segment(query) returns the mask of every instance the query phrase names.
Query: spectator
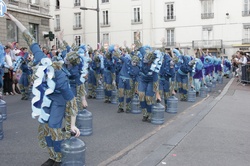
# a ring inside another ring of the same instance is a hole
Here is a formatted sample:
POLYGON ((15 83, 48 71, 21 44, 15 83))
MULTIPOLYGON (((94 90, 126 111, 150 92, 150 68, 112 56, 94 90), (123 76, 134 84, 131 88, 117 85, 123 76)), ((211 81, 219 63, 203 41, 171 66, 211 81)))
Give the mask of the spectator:
POLYGON ((19 56, 23 57, 26 52, 27 52, 27 48, 26 47, 22 47, 21 49, 20 47, 20 51, 18 55, 19 56))
POLYGON ((42 50, 47 57, 50 58, 51 58, 51 53, 50 55, 49 51, 47 47, 43 47, 42 50))
POLYGON ((5 58, 4 75, 4 82, 3 91, 5 95, 11 94, 12 95, 13 95, 12 84, 13 80, 12 82, 13 76, 13 67, 12 67, 13 65, 11 55, 11 50, 10 46, 6 45, 4 49, 5 53, 5 58))

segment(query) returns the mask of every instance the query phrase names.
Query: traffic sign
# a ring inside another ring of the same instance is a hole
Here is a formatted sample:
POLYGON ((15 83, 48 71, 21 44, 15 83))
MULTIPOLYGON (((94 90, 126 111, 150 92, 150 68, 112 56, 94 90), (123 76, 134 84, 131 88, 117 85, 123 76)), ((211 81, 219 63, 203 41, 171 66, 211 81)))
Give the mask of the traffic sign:
POLYGON ((7 7, 4 1, 0 0, 0 17, 4 17, 5 14, 3 14, 7 12, 7 7))

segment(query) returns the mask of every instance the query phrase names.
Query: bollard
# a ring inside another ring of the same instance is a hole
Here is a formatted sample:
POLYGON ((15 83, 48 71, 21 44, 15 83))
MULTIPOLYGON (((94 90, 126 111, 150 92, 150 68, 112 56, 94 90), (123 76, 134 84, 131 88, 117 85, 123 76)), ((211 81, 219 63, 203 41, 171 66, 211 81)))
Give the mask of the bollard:
POLYGON ((0 116, 0 140, 2 140, 4 136, 3 133, 3 119, 1 113, 0 116))
POLYGON ((207 92, 211 92, 212 90, 212 82, 211 81, 207 83, 207 92))
POLYGON ((204 84, 200 89, 200 97, 204 98, 208 97, 207 96, 208 91, 206 86, 204 84))
POLYGON ((96 99, 99 100, 105 99, 104 98, 104 89, 102 85, 99 85, 96 90, 96 99))
POLYGON ((117 104, 117 92, 116 88, 112 90, 111 95, 111 103, 113 104, 117 104))
POLYGON ((166 112, 171 113, 177 113, 178 99, 179 98, 177 98, 173 95, 167 99, 167 108, 166 112))
POLYGON ((151 123, 154 124, 159 125, 163 124, 165 119, 164 118, 165 108, 158 100, 157 103, 152 106, 152 112, 151 123))
POLYGON ((62 162, 61 166, 85 166, 85 154, 86 148, 85 143, 81 140, 75 137, 72 137, 69 139, 64 140, 61 144, 62 162))
POLYGON ((223 84, 223 79, 222 75, 219 75, 218 78, 218 82, 219 84, 223 84))
POLYGON ((76 119, 76 125, 79 130, 80 130, 80 135, 83 136, 88 136, 92 134, 93 132, 92 121, 93 117, 92 119, 92 113, 86 109, 82 109, 84 110, 79 111, 77 116, 76 119))
POLYGON ((190 102, 195 102, 196 100, 196 92, 192 87, 188 92, 187 97, 187 101, 190 102))
POLYGON ((212 82, 212 90, 215 90, 216 86, 216 81, 213 77, 212 82))
POLYGON ((140 107, 140 105, 139 96, 136 94, 135 94, 132 100, 131 105, 131 113, 136 114, 140 114, 142 111, 140 107))
POLYGON ((0 99, 0 113, 2 116, 3 120, 6 120, 7 118, 7 111, 6 102, 5 101, 0 99))

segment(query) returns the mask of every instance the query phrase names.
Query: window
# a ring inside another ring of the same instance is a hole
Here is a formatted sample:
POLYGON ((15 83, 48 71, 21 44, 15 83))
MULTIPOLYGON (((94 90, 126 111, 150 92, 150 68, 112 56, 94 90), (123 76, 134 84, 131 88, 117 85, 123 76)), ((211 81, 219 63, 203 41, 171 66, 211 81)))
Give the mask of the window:
POLYGON ((141 8, 140 7, 136 7, 134 8, 133 9, 133 18, 132 23, 141 23, 142 22, 141 15, 141 8))
POLYGON ((134 43, 141 43, 141 32, 139 31, 137 31, 133 33, 134 41, 134 43))
POLYGON ((60 9, 60 0, 56 0, 56 4, 55 8, 58 9, 60 9))
POLYGON ((110 1, 108 0, 102 0, 102 3, 108 3, 110 1))
POLYGON ((36 24, 30 23, 29 26, 29 31, 30 33, 34 38, 37 43, 39 40, 38 35, 39 37, 38 33, 39 35, 38 30, 38 24, 36 24))
POLYGON ((249 16, 250 14, 250 0, 244 0, 244 3, 242 15, 245 16, 249 16))
POLYGON ((74 29, 78 29, 82 27, 81 24, 81 13, 75 13, 75 20, 74 29))
POLYGON ((175 20, 174 11, 174 3, 167 3, 165 4, 166 6, 166 13, 164 19, 164 21, 168 21, 175 20))
POLYGON ((7 37, 7 41, 9 42, 13 42, 18 41, 18 29, 14 22, 13 22, 10 20, 6 20, 7 37))
POLYGON ((249 44, 250 42, 250 24, 246 24, 244 25, 243 26, 243 35, 242 44, 249 44))
POLYGON ((39 5, 39 0, 29 0, 29 3, 39 5))
POLYGON ((75 0, 74 6, 81 6, 81 0, 75 0))
POLYGON ((109 23, 108 20, 109 22, 108 17, 108 11, 106 10, 107 11, 103 11, 103 25, 109 25, 109 23))
POLYGON ((213 43, 212 38, 213 40, 213 27, 211 26, 204 26, 203 29, 202 35, 203 43, 204 47, 210 47, 213 43))
POLYGON ((103 42, 104 44, 108 44, 109 46, 109 33, 104 33, 103 36, 103 42))
POLYGON ((55 15, 55 31, 60 31, 60 15, 55 15))
POLYGON ((80 46, 81 44, 82 36, 81 35, 77 35, 74 37, 75 43, 76 46, 80 46))
POLYGON ((167 44, 166 42, 167 46, 175 46, 175 39, 174 41, 175 37, 174 32, 175 34, 174 29, 166 29, 166 33, 167 37, 166 36, 167 40, 167 44))
POLYGON ((214 18, 213 7, 213 0, 203 0, 201 1, 202 11, 201 18, 204 19, 209 19, 214 18))

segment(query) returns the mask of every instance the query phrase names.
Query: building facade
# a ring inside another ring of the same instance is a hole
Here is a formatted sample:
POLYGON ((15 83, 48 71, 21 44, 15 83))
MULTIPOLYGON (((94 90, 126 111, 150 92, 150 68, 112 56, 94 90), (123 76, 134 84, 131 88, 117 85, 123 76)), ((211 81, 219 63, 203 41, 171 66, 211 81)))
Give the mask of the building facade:
POLYGON ((54 20, 55 22, 54 32, 64 29, 65 39, 71 43, 83 43, 91 45, 95 48, 97 41, 97 13, 99 13, 99 20, 100 42, 102 45, 107 44, 118 44, 122 46, 126 43, 127 47, 134 43, 136 33, 140 32, 140 39, 143 44, 155 47, 179 47, 187 51, 191 48, 195 49, 199 48, 208 49, 215 54, 219 54, 223 53, 230 56, 238 49, 248 50, 250 46, 250 0, 241 0, 237 1, 231 0, 165 0, 86 0, 74 0, 73 2, 56 0, 54 20), (81 10, 80 7, 90 8, 81 10), (99 2, 99 11, 97 6, 97 2, 99 2))
MULTIPOLYGON (((48 0, 6 0, 4 1, 7 6, 7 12, 13 15, 14 16, 28 28, 30 32, 34 37, 37 42, 42 46, 47 46, 51 45, 48 39, 44 39, 43 34, 45 34, 49 32, 50 28, 49 20, 51 19, 51 15, 50 17, 49 12, 48 6, 50 5, 48 0)), ((18 42, 20 46, 27 46, 26 42, 23 39, 22 35, 15 24, 10 20, 5 17, 1 17, 0 20, 1 25, 0 28, 0 42, 5 45, 9 42, 18 42)))

